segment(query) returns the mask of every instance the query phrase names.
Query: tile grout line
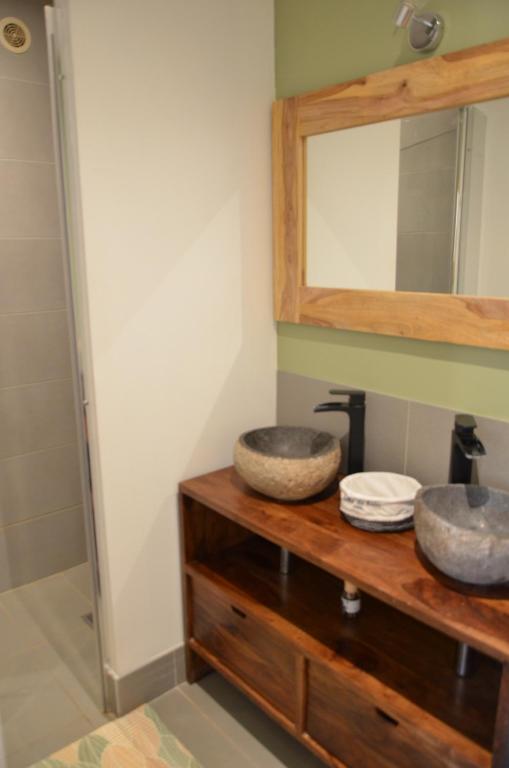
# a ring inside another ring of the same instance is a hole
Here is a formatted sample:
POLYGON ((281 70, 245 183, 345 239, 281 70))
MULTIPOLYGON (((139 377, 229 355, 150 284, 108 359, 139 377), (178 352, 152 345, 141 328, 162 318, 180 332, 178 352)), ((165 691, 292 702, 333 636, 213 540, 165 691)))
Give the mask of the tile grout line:
POLYGON ((41 86, 49 88, 49 82, 31 80, 20 78, 13 77, 9 77, 4 75, 0 75, 0 81, 9 81, 17 83, 23 83, 33 85, 41 86))
POLYGON ((4 462, 6 462, 17 459, 44 453, 48 451, 52 451, 57 450, 64 448, 68 448, 72 446, 77 445, 77 440, 71 441, 44 448, 37 449, 32 451, 28 451, 20 454, 16 454, 12 456, 0 458, 0 465, 4 462))
POLYGON ((0 157, 0 163, 16 163, 34 165, 38 165, 55 166, 55 161, 27 159, 16 158, 10 157, 0 157))
POLYGON ((65 377, 61 378, 57 378, 39 381, 30 383, 14 385, 9 385, 4 387, 0 387, 0 393, 4 391, 19 389, 37 386, 41 384, 53 383, 58 382, 68 382, 72 381, 72 377, 65 377))
POLYGON ((67 376, 65 377, 59 377, 47 379, 43 379, 35 381, 18 384, 4 386, 0 386, 0 394, 3 392, 15 390, 28 387, 37 386, 44 384, 48 384, 60 382, 67 382, 72 381, 72 377, 67 376))
POLYGON ((61 313, 66 313, 67 308, 64 304, 64 306, 59 307, 36 310, 15 311, 11 312, 0 312, 0 319, 4 317, 39 315, 61 313))
MULTIPOLYGON (((70 506, 66 506, 21 520, 3 525, 0 524, 0 535, 3 531, 23 525, 30 524, 31 522, 38 521, 45 518, 68 511, 76 510, 83 507, 82 502, 70 506)), ((52 574, 49 576, 43 578, 48 578, 58 574, 52 574)), ((62 571, 58 571, 57 573, 62 573, 62 571)), ((17 586, 12 589, 18 588, 17 586)))

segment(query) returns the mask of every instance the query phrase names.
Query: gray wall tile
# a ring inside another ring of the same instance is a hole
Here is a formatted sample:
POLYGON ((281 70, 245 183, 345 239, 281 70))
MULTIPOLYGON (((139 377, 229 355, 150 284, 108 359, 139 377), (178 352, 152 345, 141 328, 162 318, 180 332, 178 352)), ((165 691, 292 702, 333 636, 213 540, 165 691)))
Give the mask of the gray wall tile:
POLYGON ((278 372, 278 383, 277 420, 279 425, 294 425, 326 430, 339 437, 344 436, 348 431, 348 418, 346 414, 340 413, 314 413, 313 409, 317 404, 333 399, 328 390, 339 385, 289 373, 278 372))
POLYGON ((398 201, 398 232, 407 232, 426 231, 431 232, 450 232, 454 199, 455 175, 451 169, 440 169, 427 172, 423 171, 403 175, 400 180, 400 191, 398 201))
POLYGON ((408 433, 406 473, 414 477, 424 485, 430 485, 448 482, 450 455, 451 431, 453 427, 454 415, 452 411, 418 403, 410 403, 408 433))
POLYGON ((71 366, 66 309, 34 314, 22 314, 0 315, 0 387, 23 385, 47 380, 71 378, 71 366))
POLYGON ((60 239, 39 240, 35 239, 16 239, 0 241, 0 314, 15 312, 32 312, 63 308, 65 304, 65 289, 62 256, 62 244, 60 239))
POLYGON ((76 432, 72 382, 65 380, 0 390, 0 459, 70 443, 76 441, 76 432))
POLYGON ((396 286, 397 290, 436 292, 450 292, 452 280, 452 250, 451 233, 406 232, 398 234, 396 286))
POLYGON ((277 401, 277 425, 302 426, 326 431, 340 438, 342 451, 342 472, 344 470, 348 447, 349 420, 347 414, 330 412, 313 413, 314 405, 334 399, 329 395, 329 389, 339 387, 339 385, 283 372, 278 372, 277 401))
POLYGON ((54 158, 53 149, 49 90, 48 86, 0 78, 0 114, 9 118, 0 120, 0 159, 10 158, 21 160, 29 160, 53 162, 54 158))
MULTIPOLYGON (((448 483, 449 473, 451 440, 455 411, 367 392, 365 466, 368 471, 393 471, 411 475, 424 485, 448 483)), ((312 414, 312 407, 319 402, 327 399, 328 389, 339 385, 292 374, 278 372, 278 401, 277 424, 300 425, 324 429, 342 437, 345 456, 346 446, 343 431, 348 429, 347 417, 342 414, 312 414), (314 420, 318 415, 319 423, 314 420)), ((473 481, 504 489, 509 491, 509 423, 477 417, 478 426, 477 433, 487 449, 487 456, 475 462, 472 475, 473 481)))
POLYGON ((441 168, 455 168, 456 160, 456 129, 453 129, 434 137, 424 140, 402 149, 400 155, 400 173, 406 173, 441 168))
POLYGON ((476 419, 478 426, 477 433, 486 450, 486 456, 479 459, 476 463, 477 475, 479 483, 504 490, 509 492, 509 423, 478 417, 476 419))
POLYGON ((48 82, 48 72, 47 53, 44 22, 44 3, 37 0, 0 0, 0 18, 11 16, 19 18, 29 27, 32 37, 32 44, 29 50, 22 54, 18 55, 11 53, 0 45, 0 71, 3 78, 12 78, 37 82, 48 82))
MULTIPOLYGON (((349 418, 345 413, 313 413, 313 407, 320 402, 336 399, 329 395, 329 389, 342 387, 336 384, 287 373, 278 372, 277 424, 296 425, 322 429, 338 436, 341 440, 343 458, 342 463, 342 471, 346 471, 346 462, 348 451, 349 418)), ((366 424, 365 463, 366 469, 402 472, 404 467, 406 427, 408 406, 407 401, 367 392, 366 405, 366 424)))
POLYGON ((400 473, 404 473, 405 463, 406 429, 408 414, 408 402, 404 400, 373 393, 367 393, 366 404, 365 449, 365 469, 369 471, 386 471, 400 473))
POLYGON ((434 138, 444 133, 457 130, 459 110, 456 108, 446 110, 442 110, 432 113, 418 115, 413 117, 405 118, 401 121, 401 147, 407 148, 413 145, 419 144, 434 138))
POLYGON ((78 452, 76 444, 71 444, 0 461, 0 527, 15 523, 58 510, 76 506, 81 503, 81 491, 78 452))
POLYGON ((0 188, 10 192, 0 196, 0 238, 31 237, 39 238, 60 236, 56 187, 55 169, 53 164, 12 161, 0 161, 0 188))
POLYGON ((0 530, 0 591, 4 591, 72 567, 86 560, 85 536, 82 506, 58 512, 4 528, 0 530))
POLYGON ((0 17, 17 16, 28 25, 32 38, 31 48, 21 56, 0 48, 0 186, 7 193, 0 196, 0 581, 3 589, 76 565, 84 559, 85 539, 81 512, 51 513, 78 505, 81 500, 72 387, 71 382, 63 268, 53 152, 44 13, 44 0, 0 0, 0 17))

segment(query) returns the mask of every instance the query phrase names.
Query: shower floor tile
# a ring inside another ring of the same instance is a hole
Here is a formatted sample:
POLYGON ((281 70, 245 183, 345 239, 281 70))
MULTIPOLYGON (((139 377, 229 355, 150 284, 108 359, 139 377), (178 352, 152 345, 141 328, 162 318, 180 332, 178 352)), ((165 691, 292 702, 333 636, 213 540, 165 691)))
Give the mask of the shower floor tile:
POLYGON ((94 632, 81 617, 91 611, 91 603, 87 596, 86 564, 0 595, 0 720, 4 746, 7 756, 7 768, 23 768, 72 741, 85 735, 107 721, 100 708, 100 690, 94 632))

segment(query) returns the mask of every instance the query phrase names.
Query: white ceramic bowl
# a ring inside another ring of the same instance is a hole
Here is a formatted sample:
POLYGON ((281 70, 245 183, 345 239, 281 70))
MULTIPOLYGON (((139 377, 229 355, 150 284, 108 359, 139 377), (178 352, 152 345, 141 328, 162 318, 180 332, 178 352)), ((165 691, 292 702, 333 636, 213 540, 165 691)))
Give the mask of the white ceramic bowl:
POLYGON ((367 521, 392 523, 408 519, 414 512, 414 500, 417 492, 421 487, 420 483, 412 477, 388 472, 364 472, 347 476, 340 483, 340 505, 342 513, 357 518, 361 518, 367 521))

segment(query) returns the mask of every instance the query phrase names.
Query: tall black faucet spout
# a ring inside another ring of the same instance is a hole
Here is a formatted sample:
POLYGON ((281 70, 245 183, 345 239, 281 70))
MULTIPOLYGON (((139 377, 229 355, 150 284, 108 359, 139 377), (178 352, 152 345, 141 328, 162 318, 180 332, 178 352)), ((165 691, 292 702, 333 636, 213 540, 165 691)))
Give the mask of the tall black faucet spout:
POLYGON ((334 411, 349 412, 350 408, 349 403, 335 402, 326 402, 316 405, 313 409, 314 412, 323 412, 334 411))
POLYGON ((348 397, 348 401, 335 401, 322 403, 314 407, 314 412, 326 412, 331 411, 348 413, 350 420, 349 443, 347 474, 363 471, 364 463, 365 412, 365 392, 354 390, 330 390, 330 394, 335 395, 339 395, 348 397))
POLYGON ((449 477, 449 483, 456 483, 470 484, 472 477, 473 461, 487 454, 484 446, 475 433, 477 425, 473 417, 465 414, 460 414, 455 417, 455 422, 451 440, 451 453, 449 477))

